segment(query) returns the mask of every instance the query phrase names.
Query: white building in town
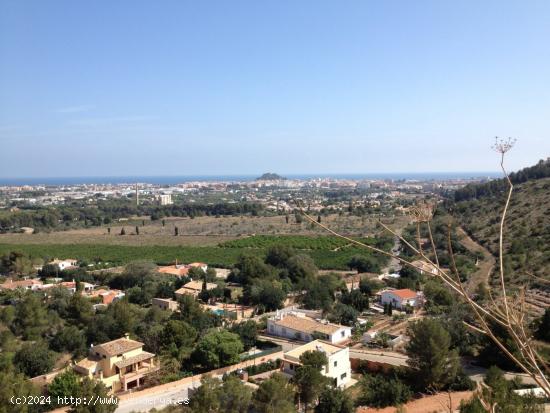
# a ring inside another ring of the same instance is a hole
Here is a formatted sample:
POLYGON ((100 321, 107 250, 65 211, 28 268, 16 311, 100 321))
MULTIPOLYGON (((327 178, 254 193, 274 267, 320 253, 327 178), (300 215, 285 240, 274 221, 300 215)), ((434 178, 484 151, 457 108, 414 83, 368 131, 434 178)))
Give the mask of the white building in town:
POLYGON ((334 344, 348 340, 351 336, 351 327, 329 323, 325 321, 318 321, 308 317, 304 313, 292 312, 290 313, 278 313, 273 317, 267 320, 267 332, 272 335, 286 338, 299 340, 308 342, 319 338, 334 344))
POLYGON ((282 370, 285 373, 292 376, 300 365, 300 356, 308 351, 318 351, 322 352, 326 355, 328 362, 326 366, 322 368, 322 374, 327 377, 331 378, 335 387, 343 387, 348 383, 351 377, 351 366, 349 356, 349 348, 344 346, 340 346, 319 340, 315 340, 284 353, 282 370))

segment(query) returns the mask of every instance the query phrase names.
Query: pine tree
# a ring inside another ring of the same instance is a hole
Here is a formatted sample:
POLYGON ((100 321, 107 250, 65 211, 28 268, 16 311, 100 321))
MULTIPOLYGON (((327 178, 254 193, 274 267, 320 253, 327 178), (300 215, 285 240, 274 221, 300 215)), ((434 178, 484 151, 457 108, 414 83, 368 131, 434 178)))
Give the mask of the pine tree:
POLYGON ((174 235, 177 236, 179 235, 179 231, 178 227, 175 227, 174 230, 174 235))
POLYGON ((139 235, 139 227, 137 226, 135 227, 136 233, 136 235, 139 235))
POLYGON ((318 223, 321 223, 321 215, 318 215, 317 220, 318 223))
POLYGON ((126 235, 125 229, 123 226, 120 232, 120 234, 121 236, 126 235))

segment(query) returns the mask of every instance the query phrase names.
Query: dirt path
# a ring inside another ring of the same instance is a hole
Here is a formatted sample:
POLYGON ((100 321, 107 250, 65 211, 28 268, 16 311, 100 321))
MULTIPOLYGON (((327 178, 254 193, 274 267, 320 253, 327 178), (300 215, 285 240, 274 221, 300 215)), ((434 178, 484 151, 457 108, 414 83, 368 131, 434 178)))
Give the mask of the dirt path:
POLYGON ((482 260, 477 263, 477 269, 469 278, 465 284, 465 290, 469 293, 473 293, 478 285, 482 282, 489 286, 489 278, 495 266, 496 262, 495 257, 485 248, 476 242, 460 227, 458 227, 456 232, 461 236, 460 243, 471 252, 475 253, 478 252, 482 252, 484 257, 482 260))

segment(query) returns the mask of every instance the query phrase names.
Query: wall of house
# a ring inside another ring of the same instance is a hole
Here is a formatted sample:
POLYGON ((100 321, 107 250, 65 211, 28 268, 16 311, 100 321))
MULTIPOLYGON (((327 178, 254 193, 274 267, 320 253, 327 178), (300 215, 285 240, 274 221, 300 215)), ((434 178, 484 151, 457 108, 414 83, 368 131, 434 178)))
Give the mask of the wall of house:
POLYGON ((351 332, 351 328, 346 327, 338 330, 331 335, 329 341, 334 344, 339 343, 343 341, 345 341, 351 338, 352 333, 351 332))
POLYGON ((329 358, 329 362, 325 369, 324 375, 331 378, 336 379, 336 385, 341 386, 345 384, 350 380, 351 376, 351 366, 349 358, 349 349, 350 348, 346 347, 341 350, 337 352, 332 354, 329 358))
POLYGON ((275 320, 268 320, 267 325, 268 323, 267 329, 268 333, 273 335, 290 339, 303 341, 308 342, 313 340, 313 337, 308 333, 304 333, 287 327, 283 327, 275 324, 275 320))
POLYGON ((390 292, 388 293, 383 293, 381 297, 381 303, 382 305, 392 303, 392 304, 395 308, 399 308, 399 309, 404 307, 408 305, 407 304, 414 307, 416 305, 416 301, 414 298, 408 299, 402 299, 399 297, 390 292))

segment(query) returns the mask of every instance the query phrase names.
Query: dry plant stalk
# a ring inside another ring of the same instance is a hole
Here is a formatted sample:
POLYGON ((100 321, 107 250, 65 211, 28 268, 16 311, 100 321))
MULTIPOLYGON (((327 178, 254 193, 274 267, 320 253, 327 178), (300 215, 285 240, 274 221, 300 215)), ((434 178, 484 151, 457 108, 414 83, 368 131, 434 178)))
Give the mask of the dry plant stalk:
MULTIPOLYGON (((486 305, 480 304, 473 300, 465 290, 456 266, 454 254, 452 250, 450 232, 447 239, 451 265, 450 271, 441 268, 437 253, 430 223, 433 217, 435 205, 424 202, 410 209, 410 215, 416 226, 417 246, 413 245, 379 220, 380 225, 387 231, 396 237, 405 245, 422 258, 433 271, 433 276, 441 280, 467 303, 474 313, 477 323, 473 325, 463 321, 467 327, 488 337, 513 361, 550 397, 550 387, 549 378, 544 374, 550 370, 536 349, 531 334, 526 326, 527 322, 524 289, 512 297, 508 292, 505 280, 503 243, 504 237, 504 225, 514 186, 505 168, 504 163, 505 154, 514 146, 515 140, 510 139, 504 140, 497 137, 493 149, 500 154, 500 165, 508 186, 507 195, 500 221, 499 230, 499 274, 500 288, 495 291, 498 297, 490 293, 490 303, 486 305), (495 333, 494 324, 503 327, 509 334, 520 354, 513 354, 514 349, 508 347, 495 333), (420 237, 420 231, 422 224, 427 227, 431 250, 432 260, 423 249, 420 237)), ((346 240, 351 244, 357 245, 397 260, 402 264, 425 272, 425 269, 397 255, 366 244, 336 232, 307 214, 299 204, 298 209, 309 221, 335 236, 346 240)), ((494 407, 486 405, 487 410, 492 411, 494 407)))

